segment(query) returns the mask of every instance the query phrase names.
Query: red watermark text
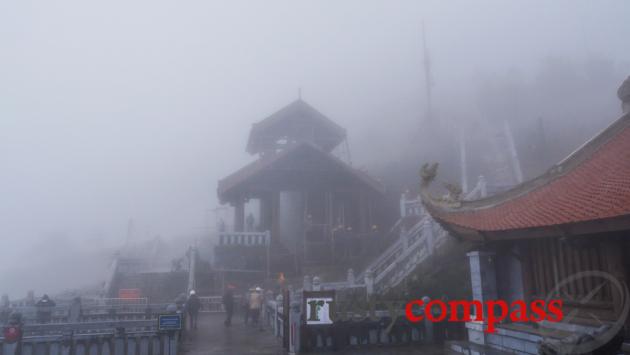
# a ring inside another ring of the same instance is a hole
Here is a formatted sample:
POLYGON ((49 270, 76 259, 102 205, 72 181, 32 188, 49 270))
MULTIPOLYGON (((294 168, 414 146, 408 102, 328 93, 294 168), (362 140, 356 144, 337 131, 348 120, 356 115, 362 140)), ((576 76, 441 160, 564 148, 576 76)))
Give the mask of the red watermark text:
POLYGON ((440 322, 444 321, 455 322, 484 321, 487 325, 485 332, 492 333, 496 332, 495 325, 507 319, 513 322, 539 322, 543 321, 560 322, 564 316, 562 311, 563 301, 558 299, 548 301, 542 300, 535 300, 528 304, 522 300, 517 300, 509 303, 503 300, 491 300, 483 302, 476 300, 469 301, 461 300, 449 301, 447 302, 437 299, 425 302, 424 300, 413 300, 407 303, 405 310, 405 315, 410 322, 418 322, 426 320, 433 322, 440 322))

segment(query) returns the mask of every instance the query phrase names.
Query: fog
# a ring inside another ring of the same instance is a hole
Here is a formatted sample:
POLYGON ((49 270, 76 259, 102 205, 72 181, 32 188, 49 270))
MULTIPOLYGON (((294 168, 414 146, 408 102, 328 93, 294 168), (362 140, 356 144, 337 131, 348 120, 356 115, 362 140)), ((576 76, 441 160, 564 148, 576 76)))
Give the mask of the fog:
MULTIPOLYGON (((244 151, 250 126, 297 98, 300 87, 303 99, 348 130, 353 164, 383 178, 401 171, 396 188, 414 180, 422 159, 449 160, 437 153, 431 156, 431 131, 427 127, 422 22, 425 27, 430 60, 434 121, 440 121, 446 132, 464 126, 474 139, 484 141, 485 132, 474 127, 481 120, 511 119, 519 147, 528 147, 527 133, 542 116, 547 140, 555 144, 539 164, 524 161, 525 176, 532 177, 616 118, 620 112, 615 89, 630 73, 630 3, 626 1, 302 1, 109 1, 95 2, 61 0, 57 1, 8 1, 0 3, 0 234, 2 242, 0 264, 0 290, 18 298, 31 288, 39 294, 95 282, 94 275, 101 277, 109 256, 126 241, 129 218, 134 220, 133 238, 140 240, 158 236, 183 244, 206 235, 213 222, 211 210, 217 206, 216 181, 254 159, 244 151)), ((456 146, 452 140, 437 139, 444 146, 456 146)))

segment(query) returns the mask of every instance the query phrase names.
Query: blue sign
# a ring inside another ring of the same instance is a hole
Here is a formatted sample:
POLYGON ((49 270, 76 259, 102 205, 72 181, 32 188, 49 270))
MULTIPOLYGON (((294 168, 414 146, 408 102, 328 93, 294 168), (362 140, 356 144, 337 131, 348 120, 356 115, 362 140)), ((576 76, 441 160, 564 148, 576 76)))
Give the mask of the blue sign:
POLYGON ((158 315, 158 331, 178 330, 182 330, 182 320, 181 315, 177 314, 172 314, 174 315, 168 314, 170 315, 158 315))

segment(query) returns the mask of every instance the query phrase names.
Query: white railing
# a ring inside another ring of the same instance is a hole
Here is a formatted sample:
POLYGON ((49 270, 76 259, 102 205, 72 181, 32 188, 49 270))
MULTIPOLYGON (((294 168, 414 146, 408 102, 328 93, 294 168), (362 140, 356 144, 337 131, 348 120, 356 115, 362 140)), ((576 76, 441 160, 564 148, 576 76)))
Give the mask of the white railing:
MULTIPOLYGON (((157 313, 162 313, 166 310, 167 304, 148 304, 114 305, 92 305, 81 307, 81 316, 73 321, 82 323, 89 322, 112 321, 125 320, 143 320, 155 318, 157 313)), ((29 325, 38 323, 37 310, 37 306, 18 306, 7 309, 8 313, 16 312, 21 314, 23 323, 29 325)), ((64 305, 52 307, 50 318, 46 324, 63 324, 71 321, 70 312, 70 306, 64 305)))
POLYGON ((50 335, 73 334, 112 333, 116 331, 121 332, 123 329, 125 333, 136 332, 155 331, 157 326, 157 316, 151 319, 137 320, 123 320, 109 321, 87 322, 69 323, 47 324, 28 324, 23 326, 22 329, 24 336, 37 336, 50 335))
POLYGON ((101 304, 105 306, 114 306, 118 307, 129 306, 144 306, 148 305, 148 297, 140 297, 138 298, 102 298, 100 301, 101 304))
POLYGON ((464 200, 474 200, 486 197, 488 189, 486 181, 484 176, 480 175, 477 182, 476 186, 468 193, 464 196, 464 200))
MULTIPOLYGON (((417 198, 409 200, 404 194, 401 200, 401 219, 414 215, 420 218, 409 230, 401 230, 398 240, 389 247, 372 262, 368 266, 364 271, 357 276, 356 283, 348 281, 321 283, 321 289, 346 289, 354 287, 365 287, 368 294, 377 293, 382 293, 396 286, 415 270, 418 265, 426 260, 447 239, 448 233, 441 228, 426 211, 422 206, 421 200, 417 198)), ((483 191, 484 186, 479 184, 473 191, 483 191)))
POLYGON ((267 324, 273 332, 276 337, 283 337, 284 329, 284 319, 283 306, 281 301, 274 300, 270 300, 265 303, 265 316, 267 324))
POLYGON ((425 212, 421 202, 420 198, 418 196, 417 198, 408 200, 406 194, 403 194, 400 201, 400 214, 401 218, 412 215, 421 215, 425 212))
MULTIPOLYGON (((83 334, 75 334, 70 330, 63 334, 40 335, 34 336, 25 336, 20 342, 8 342, 0 337, 0 346, 3 355, 35 354, 42 355, 102 354, 119 355, 139 355, 164 354, 177 355, 179 333, 171 334, 160 333, 155 330, 145 331, 131 331, 111 328, 99 329, 94 328, 95 333, 83 334)), ((151 324, 157 324, 154 320, 151 324)))
POLYGON ((219 245, 225 246, 226 245, 254 246, 267 246, 270 242, 270 231, 264 232, 223 232, 219 233, 219 245))
POLYGON ((441 242, 442 237, 438 239, 434 231, 435 224, 433 220, 427 215, 420 220, 410 231, 402 235, 395 253, 391 257, 386 259, 372 270, 374 279, 374 292, 378 293, 382 293, 400 284, 409 274, 413 272, 418 265, 432 255, 441 242))
MULTIPOLYGON (((398 240, 389 247, 375 260, 365 269, 369 270, 376 276, 382 273, 382 271, 397 260, 410 245, 413 245, 425 223, 426 217, 422 218, 406 232, 402 232, 398 240)), ((365 277, 365 271, 359 275, 358 280, 363 280, 365 277)))
MULTIPOLYGON (((447 240, 449 235, 430 215, 422 205, 420 197, 409 199, 406 193, 400 199, 400 208, 401 218, 395 226, 400 227, 406 217, 417 216, 419 220, 408 230, 401 230, 398 240, 390 246, 373 261, 369 264, 367 268, 356 277, 356 282, 346 281, 321 283, 320 289, 346 289, 354 287, 365 287, 368 294, 375 293, 382 293, 396 286, 415 270, 419 264, 426 260, 447 240)), ((487 185, 484 176, 479 176, 477 183, 469 193, 464 196, 465 201, 487 197, 487 185)))

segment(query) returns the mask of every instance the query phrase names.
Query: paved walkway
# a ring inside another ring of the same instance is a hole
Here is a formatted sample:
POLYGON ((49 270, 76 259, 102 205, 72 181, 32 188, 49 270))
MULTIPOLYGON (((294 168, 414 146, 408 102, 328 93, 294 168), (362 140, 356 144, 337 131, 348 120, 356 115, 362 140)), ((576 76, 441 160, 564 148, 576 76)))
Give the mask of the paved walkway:
POLYGON ((284 355, 280 338, 276 338, 269 330, 262 330, 243 323, 243 318, 237 313, 233 319, 233 323, 231 327, 225 327, 223 323, 225 315, 221 313, 201 313, 199 317, 198 329, 188 333, 187 338, 184 342, 184 354, 191 355, 284 355))
MULTIPOLYGON (((269 329, 262 330, 243 323, 242 315, 237 314, 233 319, 232 327, 223 326, 224 314, 210 313, 201 313, 199 320, 198 329, 188 333, 183 345, 183 355, 287 355, 282 349, 281 340, 272 335, 269 329)), ((443 354, 443 346, 420 346, 422 347, 388 348, 376 348, 349 350, 337 352, 313 353, 317 355, 408 355, 412 354, 433 355, 443 354)))

